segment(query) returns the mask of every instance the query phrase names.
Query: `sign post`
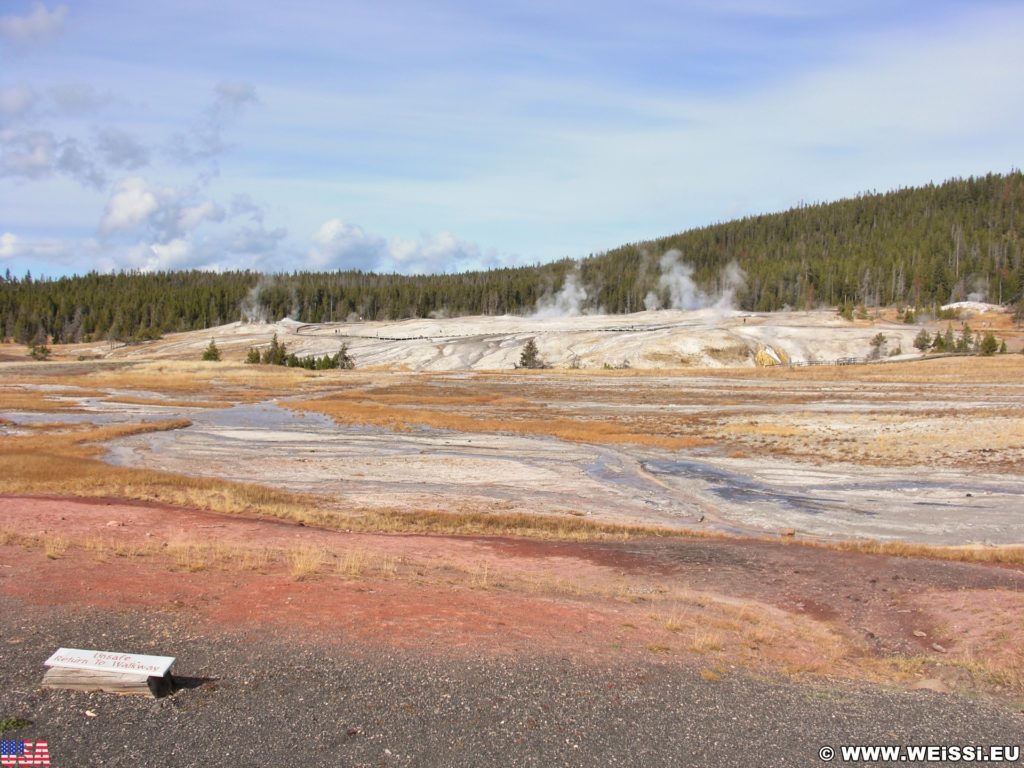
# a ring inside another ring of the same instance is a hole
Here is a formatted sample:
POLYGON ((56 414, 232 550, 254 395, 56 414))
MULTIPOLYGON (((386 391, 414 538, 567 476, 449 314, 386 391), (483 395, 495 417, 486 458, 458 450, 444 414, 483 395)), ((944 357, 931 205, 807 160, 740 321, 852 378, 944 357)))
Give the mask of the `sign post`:
POLYGON ((149 695, 155 698, 168 694, 173 690, 173 680, 170 674, 170 668, 175 661, 174 657, 155 656, 66 648, 60 648, 43 664, 48 668, 43 678, 43 687, 129 694, 149 695))

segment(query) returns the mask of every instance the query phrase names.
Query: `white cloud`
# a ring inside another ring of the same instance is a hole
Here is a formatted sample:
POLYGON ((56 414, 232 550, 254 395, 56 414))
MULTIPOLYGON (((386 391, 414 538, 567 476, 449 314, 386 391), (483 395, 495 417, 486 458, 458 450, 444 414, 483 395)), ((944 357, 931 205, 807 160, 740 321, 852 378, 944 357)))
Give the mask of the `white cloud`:
MULTIPOLYGON (((212 200, 200 198, 197 189, 189 187, 157 186, 142 177, 128 177, 119 181, 110 195, 99 228, 103 239, 82 250, 96 254, 102 269, 131 269, 144 271, 188 269, 268 268, 287 236, 287 228, 267 230, 260 219, 250 216, 242 226, 234 228, 224 207, 212 200)), ((232 214, 250 215, 254 207, 249 200, 236 200, 232 214)))
POLYGON ((196 228, 205 221, 219 222, 225 220, 225 213, 222 207, 211 201, 204 201, 197 204, 181 208, 177 220, 177 229, 182 232, 190 232, 196 228))
POLYGON ((0 237, 0 259, 9 259, 19 254, 19 238, 9 232, 5 232, 0 237))
POLYGON ((153 190, 144 179, 137 177, 130 177, 120 181, 109 198, 100 226, 101 233, 108 235, 115 232, 135 230, 147 223, 152 215, 158 211, 160 207, 158 192, 153 190))
POLYGON ((477 245, 463 241, 448 232, 426 235, 417 240, 394 237, 389 239, 367 232, 360 226, 335 218, 324 222, 312 237, 312 246, 308 253, 307 266, 316 269, 354 269, 382 272, 397 272, 407 274, 463 271, 494 265, 498 260, 493 256, 485 257, 477 245))
POLYGON ((443 231, 434 234, 427 234, 416 240, 393 238, 389 240, 386 256, 380 267, 407 274, 421 273, 457 272, 489 266, 491 260, 485 258, 476 244, 461 240, 449 232, 443 231))
POLYGON ((323 269, 331 268, 372 270, 386 244, 382 238, 370 235, 357 225, 344 222, 339 219, 332 219, 323 223, 312 237, 313 245, 308 254, 308 259, 310 266, 323 269))
POLYGON ((100 225, 100 231, 105 237, 119 233, 144 232, 153 242, 166 243, 190 234, 205 222, 222 222, 227 217, 224 208, 211 200, 197 199, 193 189, 155 186, 142 177, 135 176, 122 179, 117 184, 108 199, 100 225))
POLYGON ((183 268, 190 265, 194 252, 194 247, 191 241, 183 238, 177 238, 165 244, 151 244, 149 248, 151 256, 141 268, 145 271, 168 270, 183 268))
POLYGON ((27 15, 8 15, 0 16, 0 38, 5 40, 18 47, 26 47, 32 44, 50 39, 60 32, 64 25, 68 14, 68 7, 62 4, 57 6, 50 12, 42 2, 35 2, 27 15))

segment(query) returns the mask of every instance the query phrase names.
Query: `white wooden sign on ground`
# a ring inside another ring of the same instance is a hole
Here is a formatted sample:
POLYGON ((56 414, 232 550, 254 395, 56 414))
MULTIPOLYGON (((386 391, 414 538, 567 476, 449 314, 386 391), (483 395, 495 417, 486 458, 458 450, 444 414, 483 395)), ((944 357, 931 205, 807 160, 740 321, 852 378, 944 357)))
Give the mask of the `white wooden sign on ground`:
POLYGON ((167 673, 174 662, 175 657, 155 656, 106 652, 102 651, 60 648, 44 663, 44 666, 117 672, 161 677, 167 673))
POLYGON ((49 668, 43 677, 43 686, 48 687, 81 690, 99 690, 117 693, 131 693, 158 696, 171 692, 172 682, 169 671, 175 657, 155 656, 80 649, 59 648, 44 664, 49 668))

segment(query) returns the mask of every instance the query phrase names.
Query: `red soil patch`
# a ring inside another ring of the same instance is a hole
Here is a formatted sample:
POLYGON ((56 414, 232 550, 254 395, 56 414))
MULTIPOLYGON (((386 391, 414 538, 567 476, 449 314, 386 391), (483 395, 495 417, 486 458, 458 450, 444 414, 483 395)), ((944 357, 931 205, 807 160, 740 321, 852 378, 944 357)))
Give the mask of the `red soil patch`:
MULTIPOLYGON (((954 631, 957 593, 974 595, 973 605, 994 616, 1009 605, 1018 617, 1024 610, 1016 593, 1024 586, 1021 569, 840 552, 762 541, 684 539, 583 543, 500 538, 353 534, 315 529, 278 521, 224 516, 195 510, 114 500, 0 497, 0 528, 27 534, 65 537, 73 546, 57 559, 48 559, 40 548, 0 547, 0 594, 38 605, 182 611, 202 622, 235 629, 255 628, 328 642, 334 639, 438 650, 497 653, 543 652, 604 659, 628 653, 649 653, 666 641, 665 623, 656 614, 672 610, 659 596, 669 592, 771 607, 822 622, 865 654, 930 653, 931 642, 940 642, 954 653, 960 638, 976 653, 993 638, 968 639, 963 630, 954 631), (107 562, 73 544, 84 539, 152 547, 182 541, 249 547, 317 547, 338 565, 347 552, 361 551, 372 564, 391 557, 402 564, 399 579, 386 578, 372 566, 357 580, 348 579, 334 567, 309 581, 296 581, 280 561, 261 570, 180 571, 168 556, 122 557, 101 553, 107 562)), ((1024 624, 1000 626, 1020 648, 1024 624)))

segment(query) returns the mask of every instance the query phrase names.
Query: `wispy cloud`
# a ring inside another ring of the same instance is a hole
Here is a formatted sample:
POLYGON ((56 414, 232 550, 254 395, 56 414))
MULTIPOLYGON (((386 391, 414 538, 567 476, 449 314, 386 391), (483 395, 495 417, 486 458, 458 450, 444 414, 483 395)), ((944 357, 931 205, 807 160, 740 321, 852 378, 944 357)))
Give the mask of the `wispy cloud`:
POLYGON ((23 85, 14 85, 16 86, 0 87, 0 125, 9 120, 21 118, 28 114, 37 102, 37 96, 31 88, 23 85))
POLYGON ((215 100, 205 111, 201 120, 191 127, 189 131, 176 133, 170 139, 167 150, 172 159, 179 163, 192 164, 208 164, 210 173, 217 173, 217 159, 230 148, 224 137, 225 130, 242 112, 245 107, 259 103, 255 89, 251 84, 240 82, 220 82, 215 88, 215 100))
POLYGON ((52 239, 28 240, 17 236, 10 232, 2 232, 0 236, 0 261, 11 260, 18 258, 30 258, 43 259, 49 261, 60 261, 67 262, 69 256, 67 244, 60 240, 52 239))
POLYGON ((41 2, 35 2, 28 13, 22 15, 10 14, 0 16, 0 39, 18 49, 23 49, 51 39, 62 31, 68 15, 68 6, 61 4, 50 10, 41 2))

